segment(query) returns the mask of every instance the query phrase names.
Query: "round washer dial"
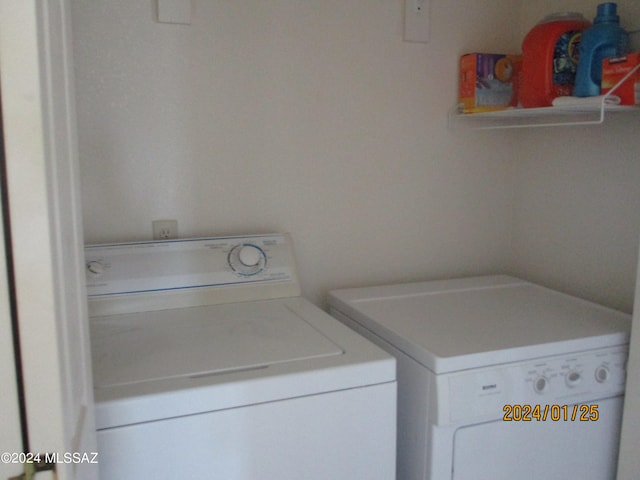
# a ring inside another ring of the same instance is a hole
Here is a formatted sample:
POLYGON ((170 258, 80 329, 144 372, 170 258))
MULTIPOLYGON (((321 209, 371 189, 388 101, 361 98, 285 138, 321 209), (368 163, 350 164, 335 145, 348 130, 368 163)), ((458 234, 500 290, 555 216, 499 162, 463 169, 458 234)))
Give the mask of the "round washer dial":
POLYGON ((243 243, 234 246, 230 251, 228 257, 228 264, 235 272, 241 275, 248 276, 255 275, 263 271, 266 265, 266 253, 259 247, 253 244, 243 243))

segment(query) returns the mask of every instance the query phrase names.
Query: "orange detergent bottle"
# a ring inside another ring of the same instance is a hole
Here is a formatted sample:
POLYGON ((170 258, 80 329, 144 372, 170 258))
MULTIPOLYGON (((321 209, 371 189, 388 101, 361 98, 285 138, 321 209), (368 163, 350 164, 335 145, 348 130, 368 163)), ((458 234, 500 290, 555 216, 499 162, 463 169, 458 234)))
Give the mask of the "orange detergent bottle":
POLYGON ((522 72, 519 96, 520 103, 524 108, 551 106, 553 99, 560 96, 572 95, 578 60, 578 47, 583 31, 592 24, 579 13, 568 12, 552 14, 546 17, 533 28, 525 37, 522 47, 522 72))

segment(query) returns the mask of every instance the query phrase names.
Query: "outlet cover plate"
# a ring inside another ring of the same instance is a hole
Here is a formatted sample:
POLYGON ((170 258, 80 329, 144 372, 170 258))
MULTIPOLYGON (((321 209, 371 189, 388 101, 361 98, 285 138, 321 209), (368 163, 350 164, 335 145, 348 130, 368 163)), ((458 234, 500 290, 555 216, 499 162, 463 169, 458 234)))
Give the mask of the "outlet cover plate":
POLYGON ((157 220, 152 222, 153 235, 153 239, 156 240, 174 239, 178 237, 178 224, 177 220, 157 220))

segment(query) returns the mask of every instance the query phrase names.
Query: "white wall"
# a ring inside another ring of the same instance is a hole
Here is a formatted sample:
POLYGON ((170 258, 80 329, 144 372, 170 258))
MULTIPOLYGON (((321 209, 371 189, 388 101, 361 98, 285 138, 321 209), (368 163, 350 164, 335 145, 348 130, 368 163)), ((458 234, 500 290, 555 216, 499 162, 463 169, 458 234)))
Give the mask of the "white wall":
MULTIPOLYGON (((523 36, 545 13, 575 9, 593 17, 598 0, 490 1, 432 1, 432 40, 426 45, 402 43, 402 0, 324 0, 320 2, 195 0, 192 26, 165 25, 154 22, 153 0, 72 1, 85 233, 87 243, 151 238, 152 219, 177 218, 181 237, 290 230, 296 242, 304 294, 319 303, 330 288, 499 271, 506 271, 625 310, 631 311, 639 230, 640 170, 636 117, 611 121, 606 126, 498 132, 451 131, 446 128, 446 114, 456 97, 458 55, 468 51, 518 51, 523 36)), ((640 4, 634 0, 620 0, 620 13, 626 26, 640 29, 640 4)))
POLYGON ((640 143, 637 135, 638 119, 618 118, 603 127, 585 127, 544 133, 544 142, 529 133, 522 135, 518 142, 519 154, 514 166, 514 221, 512 266, 515 272, 530 279, 627 311, 632 308, 640 227, 640 164, 637 153, 640 143))
POLYGON ((304 295, 320 304, 328 288, 502 271, 507 269, 511 222, 512 148, 504 133, 451 132, 446 126, 446 113, 456 100, 458 56, 468 51, 518 51, 520 42, 514 15, 518 0, 472 1, 432 1, 432 36, 428 45, 402 43, 403 0, 323 0, 317 3, 294 0, 195 0, 192 26, 156 24, 151 0, 72 0, 85 234, 88 243, 150 238, 152 219, 177 218, 181 237, 289 230, 295 239, 304 295))
MULTIPOLYGON (((636 115, 609 119, 604 126, 577 127, 522 131, 514 134, 514 223, 511 266, 515 274, 630 312, 633 302, 640 222, 640 164, 637 153, 640 149, 639 120, 636 115)), ((534 2, 523 1, 522 31, 527 31, 548 12, 579 11, 592 20, 599 0, 547 0, 534 2)), ((621 23, 629 30, 640 29, 640 3, 635 0, 618 0, 621 23)), ((640 48, 639 35, 634 35, 634 48, 640 48)))

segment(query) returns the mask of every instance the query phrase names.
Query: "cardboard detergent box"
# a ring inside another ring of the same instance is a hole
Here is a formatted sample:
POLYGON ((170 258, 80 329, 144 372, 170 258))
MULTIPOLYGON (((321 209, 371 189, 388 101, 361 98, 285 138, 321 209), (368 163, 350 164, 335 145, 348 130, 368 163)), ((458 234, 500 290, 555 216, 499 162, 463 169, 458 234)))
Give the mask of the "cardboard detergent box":
MULTIPOLYGON (((635 52, 620 56, 608 58, 603 61, 603 67, 601 89, 601 94, 606 94, 629 73, 632 69, 640 64, 640 52, 635 52)), ((640 68, 611 94, 620 97, 621 101, 621 105, 640 105, 640 68)))
POLYGON ((464 113, 468 113, 499 110, 517 105, 518 95, 518 89, 522 60, 521 55, 481 53, 469 53, 461 57, 460 62, 459 97, 459 103, 464 113))

